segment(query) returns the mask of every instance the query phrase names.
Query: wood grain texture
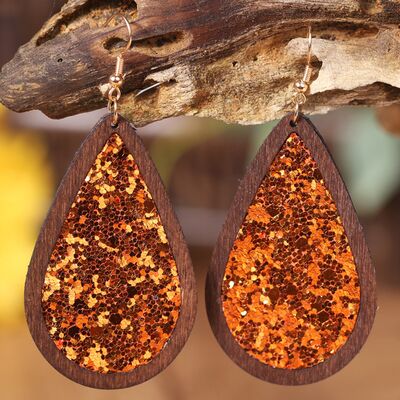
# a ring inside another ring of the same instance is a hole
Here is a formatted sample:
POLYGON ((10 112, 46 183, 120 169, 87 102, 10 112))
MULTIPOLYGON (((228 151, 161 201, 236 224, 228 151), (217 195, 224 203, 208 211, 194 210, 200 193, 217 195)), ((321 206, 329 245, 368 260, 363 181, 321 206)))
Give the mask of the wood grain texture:
POLYGON ((25 307, 27 321, 34 341, 46 359, 60 372, 69 378, 79 383, 96 388, 109 389, 123 388, 144 382, 165 369, 179 353, 187 340, 195 319, 197 296, 192 264, 182 232, 158 173, 141 140, 131 125, 126 120, 121 120, 117 128, 111 128, 112 117, 108 116, 102 119, 82 145, 63 180, 37 241, 28 271, 25 289, 25 307), (136 367, 132 372, 124 373, 101 374, 81 367, 73 361, 68 360, 56 347, 49 334, 43 317, 41 301, 44 278, 52 251, 59 236, 64 221, 81 185, 97 156, 113 132, 118 133, 135 160, 153 198, 156 205, 178 268, 181 288, 181 306, 179 318, 169 341, 162 351, 148 364, 136 367))
POLYGON ((280 122, 263 144, 240 185, 215 248, 207 278, 206 291, 206 303, 209 320, 213 331, 222 348, 238 365, 251 374, 261 379, 279 384, 290 385, 297 385, 315 382, 330 376, 345 366, 359 351, 366 340, 373 324, 376 308, 375 273, 361 226, 344 183, 321 137, 309 120, 302 115, 296 127, 291 126, 291 114, 280 122), (262 363, 248 354, 234 339, 227 325, 222 308, 221 300, 222 280, 231 249, 255 194, 275 157, 291 133, 297 133, 303 140, 317 164, 327 188, 331 193, 341 217, 354 258, 360 283, 361 299, 359 312, 355 328, 346 343, 332 356, 325 361, 312 367, 294 370, 276 369, 262 363))
POLYGON ((120 109, 122 115, 139 126, 164 118, 179 115, 193 115, 249 124, 280 118, 292 108, 293 84, 302 77, 307 49, 306 33, 308 24, 312 24, 314 37, 313 52, 313 82, 305 112, 320 113, 346 105, 387 105, 399 102, 400 82, 398 71, 400 67, 400 3, 395 0, 368 1, 364 0, 295 0, 258 1, 236 0, 115 0, 69 0, 60 12, 50 19, 29 43, 21 47, 11 62, 4 66, 0 75, 0 101, 12 110, 23 111, 38 109, 55 119, 100 108, 105 104, 101 92, 114 68, 116 54, 124 44, 126 29, 118 19, 107 27, 103 26, 109 16, 117 12, 127 15, 132 23, 134 42, 131 50, 125 54, 127 77, 120 109), (135 96, 137 92, 155 82, 162 83, 159 87, 140 97, 135 96))

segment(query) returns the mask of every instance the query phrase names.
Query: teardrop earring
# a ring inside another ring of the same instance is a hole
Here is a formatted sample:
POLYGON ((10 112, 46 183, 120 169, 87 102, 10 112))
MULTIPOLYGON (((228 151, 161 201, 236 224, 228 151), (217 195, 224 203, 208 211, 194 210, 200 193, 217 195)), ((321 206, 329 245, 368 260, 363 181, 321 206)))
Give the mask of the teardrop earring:
POLYGON ((375 273, 362 230, 345 185, 321 137, 309 120, 299 112, 305 101, 312 74, 311 57, 312 36, 310 28, 308 61, 303 79, 296 86, 294 113, 284 118, 265 141, 251 165, 239 188, 216 246, 207 279, 206 294, 208 317, 215 336, 226 353, 241 367, 258 378, 278 384, 295 385, 315 382, 333 374, 345 366, 358 352, 366 340, 372 326, 376 310, 375 273))
MULTIPOLYGON (((195 318, 196 290, 192 266, 183 235, 157 171, 134 128, 119 116, 118 107, 124 76, 124 52, 117 57, 116 73, 111 76, 108 94, 110 115, 102 119, 82 145, 61 184, 38 239, 28 271, 25 290, 26 317, 34 341, 46 359, 60 372, 74 381, 91 387, 112 389, 127 387, 143 382, 165 369, 181 350, 189 335, 195 318)), ((131 25, 123 16, 129 35, 126 51, 131 48, 132 38, 131 25)))

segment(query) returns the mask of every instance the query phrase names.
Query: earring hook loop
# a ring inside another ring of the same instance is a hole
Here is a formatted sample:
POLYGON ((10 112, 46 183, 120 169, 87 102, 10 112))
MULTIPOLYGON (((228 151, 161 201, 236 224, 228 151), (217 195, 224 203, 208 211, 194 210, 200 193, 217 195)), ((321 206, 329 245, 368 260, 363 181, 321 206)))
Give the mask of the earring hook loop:
POLYGON ((110 16, 104 25, 104 27, 108 26, 111 22, 113 20, 117 18, 121 18, 124 22, 128 32, 128 38, 126 47, 121 51, 120 56, 121 56, 126 52, 131 49, 131 48, 133 41, 133 34, 131 25, 128 20, 124 15, 118 13, 114 13, 114 14, 110 16))

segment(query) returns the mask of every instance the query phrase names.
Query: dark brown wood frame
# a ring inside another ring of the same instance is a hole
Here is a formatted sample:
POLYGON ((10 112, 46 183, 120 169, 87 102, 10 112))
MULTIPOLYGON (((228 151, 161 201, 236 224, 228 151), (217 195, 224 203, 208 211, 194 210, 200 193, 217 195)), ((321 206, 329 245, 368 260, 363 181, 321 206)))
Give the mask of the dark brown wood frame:
POLYGON ((135 129, 126 121, 121 119, 117 128, 111 128, 112 116, 106 116, 96 126, 78 151, 59 188, 52 206, 38 238, 28 271, 25 288, 25 312, 30 331, 37 346, 46 359, 60 372, 72 380, 87 386, 104 389, 112 389, 128 387, 144 382, 165 369, 179 353, 187 340, 195 319, 197 298, 195 280, 191 260, 181 229, 159 175, 135 129), (52 251, 59 236, 63 223, 80 187, 97 156, 113 132, 118 133, 133 156, 154 200, 158 210, 177 264, 182 292, 182 303, 177 324, 167 345, 149 364, 137 367, 132 372, 105 374, 90 371, 69 360, 57 349, 50 336, 44 321, 41 303, 42 289, 45 274, 52 251))
POLYGON ((206 284, 206 301, 208 316, 212 329, 218 341, 229 357, 242 368, 251 374, 261 379, 278 384, 291 385, 307 384, 326 378, 343 368, 359 351, 365 342, 372 327, 376 310, 375 273, 360 223, 345 185, 319 133, 309 120, 301 115, 296 127, 291 123, 292 115, 282 119, 262 145, 240 185, 215 248, 206 284), (326 361, 312 367, 295 370, 276 369, 261 362, 251 356, 236 342, 227 325, 221 305, 221 292, 223 276, 231 249, 255 194, 275 157, 288 137, 293 132, 297 133, 302 139, 314 158, 338 208, 355 260, 360 281, 361 299, 359 314, 353 331, 345 345, 326 361))

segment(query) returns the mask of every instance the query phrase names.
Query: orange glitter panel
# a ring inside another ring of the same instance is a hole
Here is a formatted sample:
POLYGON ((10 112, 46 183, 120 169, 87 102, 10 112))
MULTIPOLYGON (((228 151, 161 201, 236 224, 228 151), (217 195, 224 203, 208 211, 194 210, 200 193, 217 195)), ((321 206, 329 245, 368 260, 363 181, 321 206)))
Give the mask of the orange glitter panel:
POLYGON ((133 158, 117 134, 113 134, 97 157, 73 203, 51 256, 42 291, 42 309, 46 325, 52 339, 60 351, 69 359, 90 370, 102 373, 127 372, 138 366, 149 363, 166 345, 176 325, 181 305, 181 289, 176 264, 155 204, 133 158))
POLYGON ((234 338, 245 351, 258 360, 275 368, 294 369, 311 367, 328 359, 344 345, 354 328, 359 310, 360 292, 358 276, 354 260, 342 222, 332 197, 326 186, 315 161, 299 136, 293 132, 282 147, 261 184, 250 207, 230 253, 224 276, 222 288, 222 305, 227 324, 234 338))

